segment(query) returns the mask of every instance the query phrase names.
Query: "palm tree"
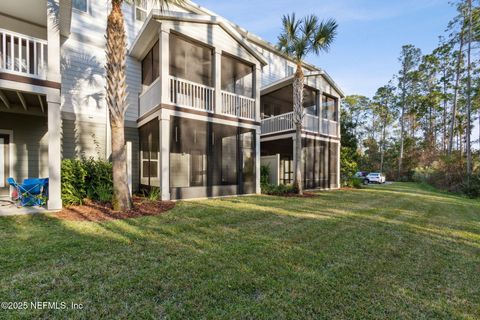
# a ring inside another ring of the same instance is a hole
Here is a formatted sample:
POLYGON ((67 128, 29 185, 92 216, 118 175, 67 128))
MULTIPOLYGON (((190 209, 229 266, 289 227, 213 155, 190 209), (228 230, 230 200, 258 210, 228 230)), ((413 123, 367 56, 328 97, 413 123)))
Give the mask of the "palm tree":
MULTIPOLYGON (((125 114, 128 107, 127 101, 126 68, 126 58, 127 42, 124 17, 122 10, 122 5, 125 0, 111 0, 111 11, 108 16, 107 24, 106 37, 107 42, 106 47, 106 96, 107 104, 110 114, 112 153, 113 177, 114 194, 112 203, 114 210, 123 211, 129 210, 132 205, 131 197, 128 187, 124 128, 125 114)), ((146 0, 158 4, 160 9, 163 10, 171 4, 180 4, 184 2, 183 0, 146 0)))
POLYGON ((295 178, 294 183, 300 195, 303 195, 303 190, 301 166, 302 145, 301 140, 301 135, 303 124, 304 112, 303 108, 304 84, 305 75, 303 69, 304 59, 311 53, 318 55, 323 51, 328 51, 336 36, 338 27, 337 22, 333 19, 329 19, 325 21, 320 21, 318 17, 314 15, 310 15, 300 20, 296 19, 295 12, 290 15, 283 16, 282 21, 283 29, 278 39, 278 46, 281 51, 293 58, 297 66, 293 82, 293 119, 296 130, 296 135, 295 162, 294 166, 295 178))

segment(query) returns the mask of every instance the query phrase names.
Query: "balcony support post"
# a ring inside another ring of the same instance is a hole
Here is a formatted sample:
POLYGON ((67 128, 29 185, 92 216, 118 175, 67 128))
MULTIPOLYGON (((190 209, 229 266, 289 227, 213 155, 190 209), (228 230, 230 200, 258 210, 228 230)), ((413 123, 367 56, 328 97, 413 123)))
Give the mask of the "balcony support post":
POLYGON ((61 147, 62 125, 62 121, 60 107, 60 94, 59 90, 55 90, 59 92, 47 95, 48 111, 48 176, 49 180, 48 195, 49 196, 47 206, 49 210, 58 210, 62 208, 61 191, 61 147))
POLYGON ((159 65, 160 71, 160 77, 161 99, 161 104, 170 104, 171 102, 170 94, 169 73, 169 69, 170 64, 169 60, 170 52, 169 43, 170 31, 166 25, 162 23, 159 32, 159 46, 160 54, 159 52, 160 61, 159 65))
POLYGON ((221 51, 216 48, 214 50, 214 89, 215 89, 214 93, 214 97, 213 112, 218 114, 223 112, 222 111, 222 107, 223 108, 222 104, 221 83, 221 60, 222 55, 221 51))
POLYGON ((161 200, 166 201, 170 200, 170 161, 170 118, 165 109, 162 109, 161 114, 158 119, 160 123, 159 122, 160 138, 160 171, 159 171, 161 179, 160 183, 161 187, 161 200))
POLYGON ((261 122, 261 117, 260 113, 261 109, 260 103, 261 99, 261 76, 262 72, 261 71, 261 67, 257 65, 255 65, 254 70, 254 75, 253 79, 254 81, 254 85, 255 113, 254 118, 256 122, 261 122))
POLYGON ((261 149, 260 151, 261 145, 261 129, 259 128, 254 132, 256 132, 255 143, 255 163, 256 169, 255 167, 256 175, 256 194, 261 194, 261 149))
POLYGON ((318 133, 322 133, 323 123, 323 113, 322 115, 323 109, 323 92, 324 91, 320 90, 318 92, 317 102, 318 100, 318 133))
POLYGON ((47 80, 59 83, 61 82, 60 63, 60 41, 59 14, 59 0, 47 0, 47 38, 48 42, 47 51, 48 56, 47 76, 47 80))

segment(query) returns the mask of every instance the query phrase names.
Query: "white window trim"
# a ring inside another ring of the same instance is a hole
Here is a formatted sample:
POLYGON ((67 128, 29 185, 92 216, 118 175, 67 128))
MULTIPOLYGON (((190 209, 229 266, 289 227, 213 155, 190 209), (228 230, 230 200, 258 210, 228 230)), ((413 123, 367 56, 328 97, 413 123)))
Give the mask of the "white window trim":
MULTIPOLYGON (((15 151, 13 149, 14 145, 15 147, 14 140, 14 134, 13 130, 10 130, 0 129, 0 134, 7 135, 9 136, 9 152, 8 156, 9 166, 9 172, 7 173, 9 177, 14 177, 15 179, 19 179, 14 174, 14 165, 12 164, 16 163, 15 151)), ((13 187, 11 186, 10 185, 9 195, 10 197, 13 191, 13 187)))
POLYGON ((137 19, 137 8, 145 13, 145 17, 148 17, 149 10, 148 6, 146 7, 145 8, 137 5, 137 0, 133 1, 134 13, 134 21, 143 23, 146 20, 141 20, 137 19))
POLYGON ((81 10, 74 7, 73 2, 72 0, 72 6, 73 10, 79 13, 85 14, 89 14, 90 10, 90 0, 85 0, 86 2, 86 11, 81 10))

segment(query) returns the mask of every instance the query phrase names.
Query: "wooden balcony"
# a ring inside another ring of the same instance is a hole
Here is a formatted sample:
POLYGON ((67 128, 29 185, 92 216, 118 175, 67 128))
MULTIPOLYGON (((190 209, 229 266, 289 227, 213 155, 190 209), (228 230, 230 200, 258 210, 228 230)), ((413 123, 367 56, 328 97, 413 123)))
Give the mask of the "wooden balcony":
POLYGON ((170 88, 170 102, 178 106, 190 108, 209 112, 213 112, 214 108, 215 90, 214 88, 186 80, 170 76, 169 78, 170 88))
MULTIPOLYGON (((181 107, 212 113, 216 113, 242 119, 255 120, 256 114, 256 101, 255 99, 224 91, 221 91, 221 99, 219 108, 215 106, 215 88, 211 87, 176 77, 168 76, 168 103, 181 107)), ((156 107, 161 102, 161 89, 160 78, 158 78, 139 97, 139 117, 143 116, 156 107)))
POLYGON ((40 39, 17 33, 4 29, 0 29, 0 72, 3 72, 45 80, 46 79, 47 61, 47 41, 40 39))
MULTIPOLYGON (((332 137, 338 137, 338 122, 326 119, 322 119, 317 116, 305 114, 303 120, 303 130, 307 132, 317 133, 332 137)), ((261 131, 262 135, 273 134, 285 132, 295 130, 293 119, 293 112, 290 112, 268 118, 262 120, 261 127, 261 131)))
POLYGON ((255 120, 255 112, 256 100, 254 99, 239 95, 224 91, 221 92, 222 100, 221 113, 227 115, 235 116, 239 118, 247 119, 251 120, 255 120))

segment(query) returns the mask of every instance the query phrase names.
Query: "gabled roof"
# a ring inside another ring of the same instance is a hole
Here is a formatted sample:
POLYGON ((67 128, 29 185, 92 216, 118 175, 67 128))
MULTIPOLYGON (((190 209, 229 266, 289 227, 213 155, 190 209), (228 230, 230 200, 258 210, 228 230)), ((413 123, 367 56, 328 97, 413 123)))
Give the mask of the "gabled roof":
MULTIPOLYGON (((294 74, 286 77, 272 83, 262 88, 261 93, 262 95, 267 94, 274 91, 286 86, 293 82, 294 74)), ((337 91, 341 98, 345 97, 344 93, 328 75, 322 70, 318 71, 314 71, 305 73, 305 78, 313 77, 317 77, 319 76, 324 78, 335 91, 337 91)))
POLYGON ((147 48, 151 43, 153 37, 157 34, 154 30, 158 30, 158 24, 163 20, 190 22, 217 25, 223 29, 226 32, 264 66, 267 65, 267 61, 256 49, 256 48, 249 44, 233 26, 216 16, 206 15, 201 15, 193 13, 187 13, 167 11, 152 10, 147 18, 134 42, 132 44, 129 50, 129 54, 137 59, 141 59, 147 48))
MULTIPOLYGON (((278 55, 292 62, 295 62, 293 58, 279 51, 277 47, 271 43, 254 34, 250 32, 238 25, 199 5, 190 0, 187 0, 185 4, 183 5, 186 9, 199 14, 205 14, 216 17, 220 20, 225 21, 223 22, 230 25, 234 28, 242 35, 242 37, 270 51, 274 52, 278 55)), ((318 72, 322 74, 330 85, 344 97, 344 93, 339 87, 333 80, 327 72, 321 68, 311 64, 303 62, 303 67, 309 71, 314 72, 318 72)))

